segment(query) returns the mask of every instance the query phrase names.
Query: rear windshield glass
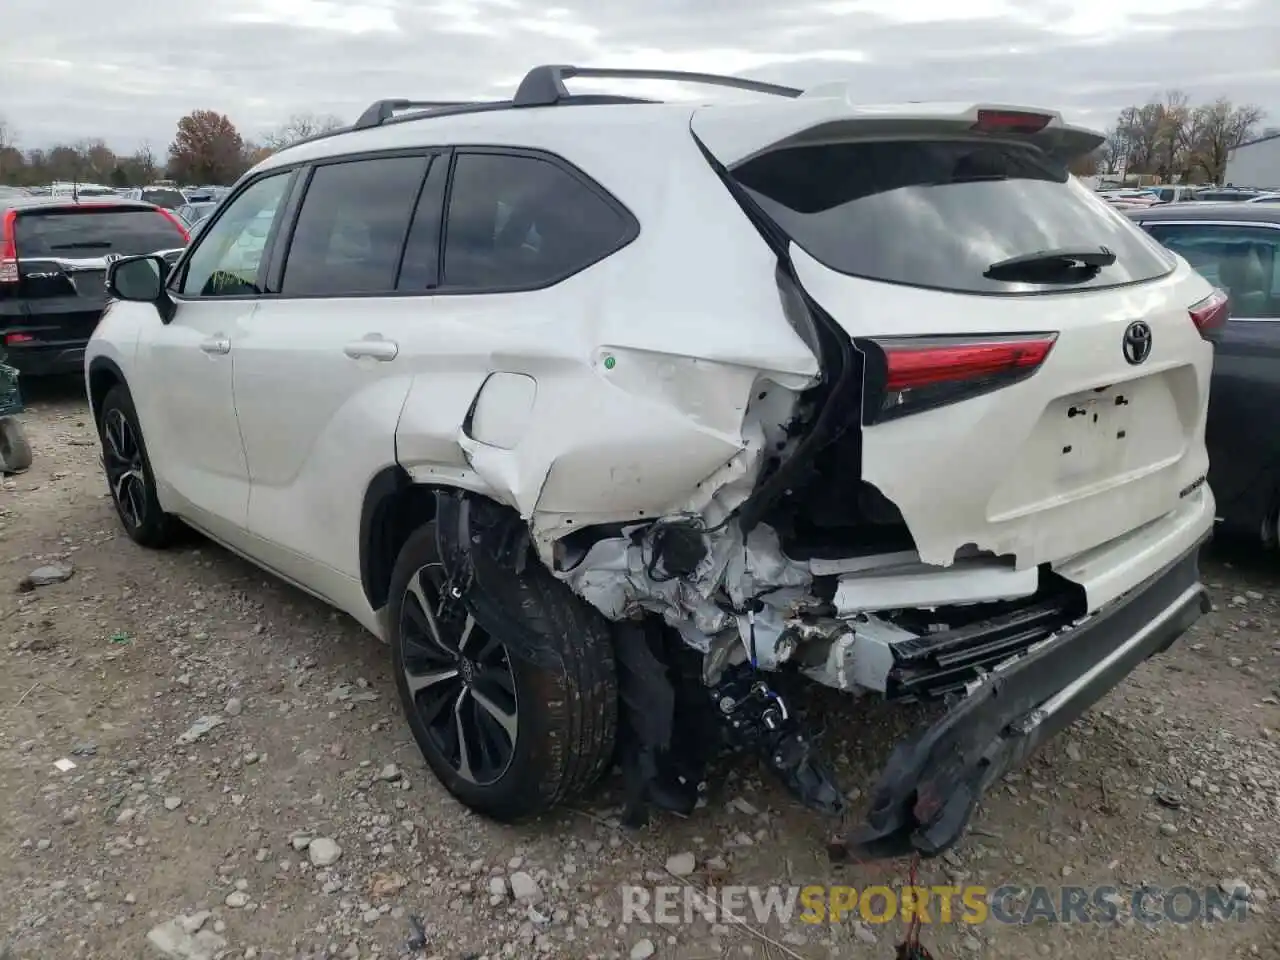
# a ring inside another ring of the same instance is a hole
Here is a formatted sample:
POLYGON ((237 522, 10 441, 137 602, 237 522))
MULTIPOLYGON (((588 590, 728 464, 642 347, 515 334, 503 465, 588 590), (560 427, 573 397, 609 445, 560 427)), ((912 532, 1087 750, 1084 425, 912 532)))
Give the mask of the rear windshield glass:
POLYGON ((767 153, 735 169, 734 176, 766 213, 801 248, 831 269, 850 275, 916 286, 984 294, 1058 292, 1068 289, 1091 289, 1147 280, 1169 273, 1175 264, 1153 242, 1040 151, 1032 147, 1004 142, 952 141, 874 141, 791 147, 767 153), (1032 277, 983 276, 997 262, 1050 250, 1096 252, 1101 246, 1116 254, 1115 262, 1071 283, 1035 281, 1032 277))
POLYGON ((138 209, 134 210, 74 210, 21 214, 16 221, 16 245, 20 257, 58 256, 92 258, 109 254, 138 255, 184 246, 186 242, 177 225, 155 210, 138 209))

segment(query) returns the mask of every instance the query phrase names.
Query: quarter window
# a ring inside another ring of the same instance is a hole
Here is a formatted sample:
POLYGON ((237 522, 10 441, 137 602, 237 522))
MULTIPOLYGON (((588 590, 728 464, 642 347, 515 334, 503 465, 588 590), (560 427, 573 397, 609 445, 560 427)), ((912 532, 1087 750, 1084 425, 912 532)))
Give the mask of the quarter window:
POLYGON ((316 167, 304 197, 288 251, 280 292, 286 296, 334 296, 394 292, 406 236, 430 157, 389 157, 329 164, 316 167))
POLYGON ((1210 282, 1224 290, 1230 299, 1232 317, 1241 319, 1280 318, 1280 229, 1239 224, 1172 224, 1148 223, 1147 228, 1153 237, 1181 256, 1210 282))
POLYGON ((632 224, 624 214, 576 176, 551 161, 528 156, 462 152, 457 155, 450 192, 445 238, 443 285, 450 288, 482 291, 538 288, 558 282, 608 256, 631 239, 632 224))
POLYGON ((181 295, 193 297, 253 296, 262 294, 258 281, 263 253, 271 227, 292 179, 291 171, 257 181, 236 197, 218 219, 200 234, 200 238, 186 265, 180 286, 181 295))

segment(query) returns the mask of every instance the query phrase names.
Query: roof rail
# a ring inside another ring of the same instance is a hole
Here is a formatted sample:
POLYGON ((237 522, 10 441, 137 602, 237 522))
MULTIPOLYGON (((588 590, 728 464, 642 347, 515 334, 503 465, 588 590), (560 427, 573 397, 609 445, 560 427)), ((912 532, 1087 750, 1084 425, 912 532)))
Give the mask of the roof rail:
POLYGON ((671 70, 625 69, 580 67, 568 65, 543 65, 531 69, 521 83, 512 102, 515 107, 552 106, 571 96, 562 81, 576 77, 604 79, 637 79, 682 82, 728 87, 777 96, 796 98, 804 92, 800 89, 732 76, 671 70))
POLYGON ((732 76, 668 70, 624 69, 580 67, 568 65, 543 65, 531 69, 522 80, 513 99, 494 101, 419 101, 404 99, 382 99, 371 104, 351 126, 316 135, 301 142, 328 137, 336 134, 378 127, 390 121, 422 119, 426 117, 540 106, 606 104, 639 104, 656 102, 642 98, 597 94, 570 94, 564 85, 563 80, 579 77, 605 79, 646 79, 728 87, 788 98, 798 97, 804 92, 800 89, 732 76), (415 113, 405 117, 394 116, 400 111, 428 111, 424 114, 415 113))
POLYGON ((423 110, 478 105, 478 102, 458 101, 416 101, 405 99, 382 99, 374 102, 362 113, 352 126, 350 130, 360 130, 379 126, 391 118, 397 111, 412 110, 423 110))

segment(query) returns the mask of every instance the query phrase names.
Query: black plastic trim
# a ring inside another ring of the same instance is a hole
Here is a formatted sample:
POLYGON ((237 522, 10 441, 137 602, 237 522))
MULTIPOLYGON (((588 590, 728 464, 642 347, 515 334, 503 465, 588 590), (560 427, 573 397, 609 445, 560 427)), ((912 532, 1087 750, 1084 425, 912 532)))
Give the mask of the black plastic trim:
POLYGON ((93 359, 90 363, 87 371, 86 382, 87 399, 90 405, 90 410, 96 424, 99 412, 92 396, 92 383, 95 375, 110 374, 119 383, 126 383, 126 379, 122 370, 116 362, 107 357, 100 356, 93 359))
POLYGON ((1146 659, 1169 648, 1211 605, 1199 578, 1199 545, 1077 627, 1066 629, 1002 669, 996 670, 921 735, 896 746, 872 794, 866 827, 850 836, 848 847, 864 860, 917 854, 936 857, 960 840, 986 788, 1007 771, 1021 764, 1036 747, 1080 716, 1146 659), (1051 713, 1043 709, 1051 699, 1069 689, 1072 694, 1051 713))
POLYGON ((407 472, 399 464, 385 468, 374 475, 364 493, 359 526, 359 566, 363 591, 372 608, 377 610, 386 603, 385 587, 389 580, 396 558, 391 555, 383 535, 385 513, 403 492, 414 484, 407 472))

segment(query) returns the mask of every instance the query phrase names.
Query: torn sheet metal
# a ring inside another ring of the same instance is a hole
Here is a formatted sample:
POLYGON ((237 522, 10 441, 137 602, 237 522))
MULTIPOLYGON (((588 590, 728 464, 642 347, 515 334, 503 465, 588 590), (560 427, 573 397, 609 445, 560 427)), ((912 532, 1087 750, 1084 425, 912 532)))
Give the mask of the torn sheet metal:
POLYGON ((889 674, 895 663, 893 648, 894 644, 918 639, 916 634, 887 621, 874 617, 864 617, 852 623, 830 644, 826 661, 822 664, 804 671, 810 678, 831 687, 850 692, 871 690, 882 693, 886 691, 889 674))
POLYGON ((845 575, 840 578, 834 600, 838 617, 848 617, 859 613, 906 608, 927 608, 1030 597, 1038 590, 1040 572, 1035 568, 1019 570, 992 562, 977 561, 960 563, 948 568, 924 567, 918 564, 910 568, 845 575))

